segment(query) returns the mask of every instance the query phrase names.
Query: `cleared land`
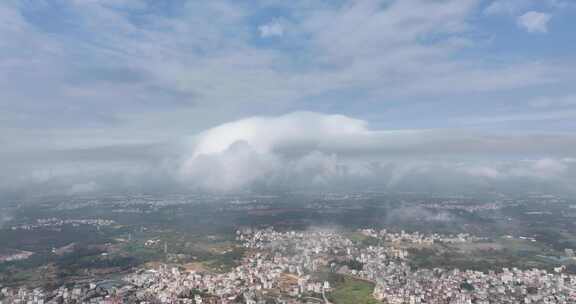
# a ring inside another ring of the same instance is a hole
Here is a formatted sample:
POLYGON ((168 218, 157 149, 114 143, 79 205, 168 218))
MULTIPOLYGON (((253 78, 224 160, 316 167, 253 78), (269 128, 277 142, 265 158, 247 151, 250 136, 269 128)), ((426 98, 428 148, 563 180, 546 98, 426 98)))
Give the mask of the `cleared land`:
POLYGON ((382 303, 375 299, 372 295, 374 288, 374 284, 369 282, 348 277, 343 277, 343 280, 338 282, 336 286, 334 291, 329 294, 328 297, 331 302, 335 304, 377 304, 382 303))

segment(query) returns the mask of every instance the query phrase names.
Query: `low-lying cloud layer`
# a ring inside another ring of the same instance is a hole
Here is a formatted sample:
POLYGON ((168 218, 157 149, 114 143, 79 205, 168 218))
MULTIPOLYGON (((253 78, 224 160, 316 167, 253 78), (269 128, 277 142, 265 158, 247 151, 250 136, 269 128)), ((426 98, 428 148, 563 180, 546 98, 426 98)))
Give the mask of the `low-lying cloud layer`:
POLYGON ((148 157, 130 159, 125 155, 116 160, 106 158, 89 162, 66 162, 61 160, 50 165, 34 166, 28 171, 17 171, 9 177, 3 176, 7 183, 3 183, 3 193, 20 193, 78 195, 115 192, 200 191, 265 191, 298 189, 321 190, 352 190, 373 189, 387 191, 436 191, 443 192, 482 191, 526 191, 527 187, 534 191, 572 192, 576 190, 576 159, 570 158, 576 145, 576 139, 570 136, 542 134, 525 135, 493 135, 451 130, 372 130, 365 121, 341 115, 332 115, 310 112, 296 112, 279 116, 253 117, 227 123, 208 129, 177 144, 166 144, 148 157))
MULTIPOLYGON (((545 157, 546 150, 560 153, 569 140, 574 143, 574 139, 560 137, 556 139, 544 135, 526 136, 492 136, 445 130, 407 130, 385 131, 371 130, 364 121, 340 115, 328 115, 306 112, 299 112, 276 117, 255 117, 221 125, 204 132, 194 139, 190 153, 179 170, 184 180, 203 188, 215 190, 237 190, 254 185, 279 186, 293 185, 306 186, 334 186, 338 184, 361 186, 379 186, 387 189, 402 185, 417 189, 444 183, 443 188, 453 186, 453 190, 467 183, 484 187, 492 184, 523 180, 544 183, 552 182, 565 183, 563 176, 572 171, 571 166, 573 162, 570 158, 555 158, 545 157), (552 144, 543 149, 541 138, 552 144), (517 159, 510 159, 513 154, 517 159)), ((564 153, 572 153, 569 148, 564 153)))

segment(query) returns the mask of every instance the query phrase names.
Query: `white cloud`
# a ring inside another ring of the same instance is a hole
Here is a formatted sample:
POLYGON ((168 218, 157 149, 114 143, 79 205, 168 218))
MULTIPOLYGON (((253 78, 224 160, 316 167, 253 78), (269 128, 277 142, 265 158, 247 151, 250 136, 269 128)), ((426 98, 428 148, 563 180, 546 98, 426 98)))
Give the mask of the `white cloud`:
POLYGON ((192 188, 215 191, 234 191, 243 190, 249 187, 256 182, 260 181, 272 173, 280 163, 275 155, 268 153, 260 153, 254 150, 250 144, 244 141, 236 141, 224 150, 217 153, 200 154, 192 157, 187 160, 181 169, 182 177, 182 181, 189 184, 190 188, 192 188))
POLYGON ((205 154, 211 154, 223 152, 236 142, 244 141, 260 153, 270 152, 284 145, 293 144, 311 143, 316 145, 322 142, 332 141, 354 136, 370 135, 365 121, 355 119, 342 115, 328 115, 311 112, 296 112, 276 117, 254 117, 223 124, 201 133, 195 140, 194 156, 205 154))
POLYGON ((485 7, 483 11, 485 14, 492 15, 498 15, 517 16, 522 13, 530 10, 543 9, 557 10, 566 9, 571 9, 576 7, 576 4, 569 0, 494 0, 485 7))
POLYGON ((513 15, 518 13, 522 10, 528 7, 532 4, 533 0, 496 0, 491 3, 484 9, 484 13, 489 14, 504 14, 513 15))
POLYGON ((568 168, 564 161, 550 158, 538 159, 540 160, 535 161, 532 167, 536 174, 543 176, 557 176, 562 173, 568 168))
POLYGON ((67 192, 68 195, 72 195, 87 194, 96 192, 99 189, 98 184, 93 181, 90 182, 77 184, 72 185, 68 191, 67 192))
POLYGON ((495 168, 484 166, 472 166, 474 167, 465 168, 464 171, 465 172, 473 176, 476 176, 488 178, 492 178, 492 179, 501 177, 502 176, 501 172, 500 172, 495 168))
POLYGON ((407 1, 392 1, 385 7, 378 1, 353 1, 336 10, 320 11, 314 11, 301 25, 301 29, 311 35, 312 40, 321 51, 337 60, 350 59, 363 59, 362 56, 370 56, 365 59, 373 59, 377 56, 385 56, 389 53, 395 55, 397 51, 417 52, 409 55, 427 56, 427 51, 433 51, 441 48, 439 44, 434 44, 427 48, 417 42, 424 37, 444 34, 448 37, 465 32, 470 27, 466 20, 476 7, 479 1, 473 0, 467 0, 435 2, 416 0, 407 1))
POLYGON ((505 180, 503 179, 513 180, 520 177, 527 177, 541 179, 561 180, 566 178, 564 175, 572 164, 569 159, 551 158, 541 158, 537 159, 518 161, 510 161, 495 163, 490 165, 474 166, 463 166, 462 171, 472 176, 494 179, 505 180))
POLYGON ((548 24, 552 17, 550 14, 541 12, 534 11, 530 11, 522 15, 517 18, 517 22, 518 26, 531 33, 548 33, 548 24))
POLYGON ((283 36, 285 31, 285 29, 283 25, 279 22, 275 21, 270 23, 259 26, 258 29, 261 37, 264 38, 268 38, 278 36, 283 36))
POLYGON ((337 175, 338 160, 333 155, 329 155, 313 150, 353 137, 365 137, 370 135, 365 122, 340 115, 326 115, 308 112, 298 112, 276 117, 255 117, 224 124, 201 133, 193 141, 191 154, 180 169, 184 180, 211 190, 238 190, 266 177, 278 179, 293 175, 305 174, 314 183, 325 184, 330 177, 337 175), (280 150, 303 150, 301 154, 295 158, 287 157, 280 150))

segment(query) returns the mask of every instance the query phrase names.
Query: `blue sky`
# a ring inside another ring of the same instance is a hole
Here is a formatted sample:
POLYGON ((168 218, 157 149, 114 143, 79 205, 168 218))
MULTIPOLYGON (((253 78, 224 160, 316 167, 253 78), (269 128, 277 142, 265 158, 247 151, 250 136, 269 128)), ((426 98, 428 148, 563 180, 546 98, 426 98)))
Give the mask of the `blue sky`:
MULTIPOLYGON (((575 151, 570 147, 576 130, 576 35, 576 2, 569 0, 439 0, 290 1, 268 0, 241 1, 143 0, 5 0, 0 3, 0 142, 3 147, 0 156, 11 174, 25 181, 39 170, 75 172, 88 168, 104 172, 116 162, 115 155, 126 155, 137 150, 136 160, 151 148, 147 162, 162 163, 173 154, 186 154, 180 148, 210 128, 249 117, 282 117, 291 113, 309 112, 327 116, 335 114, 364 122, 367 132, 433 132, 439 146, 449 135, 460 147, 444 153, 452 155, 463 149, 470 137, 506 138, 526 149, 522 151, 501 149, 499 158, 536 159, 570 159, 575 151), (74 164, 63 164, 59 153, 73 156, 74 164), (549 152, 538 145, 543 141, 550 142, 549 152), (533 138, 530 144, 524 142, 526 137, 533 138)), ((149 166, 138 163, 138 169, 149 166)))

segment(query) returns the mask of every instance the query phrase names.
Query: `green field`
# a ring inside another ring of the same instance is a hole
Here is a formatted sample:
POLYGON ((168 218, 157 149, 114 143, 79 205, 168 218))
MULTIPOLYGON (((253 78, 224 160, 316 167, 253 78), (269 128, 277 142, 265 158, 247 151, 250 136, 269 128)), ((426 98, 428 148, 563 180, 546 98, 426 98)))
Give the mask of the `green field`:
POLYGON ((335 304, 376 304, 381 303, 373 298, 372 294, 374 289, 374 284, 365 281, 354 279, 349 277, 345 277, 343 281, 339 282, 336 286, 334 291, 329 294, 328 296, 331 302, 335 304))

